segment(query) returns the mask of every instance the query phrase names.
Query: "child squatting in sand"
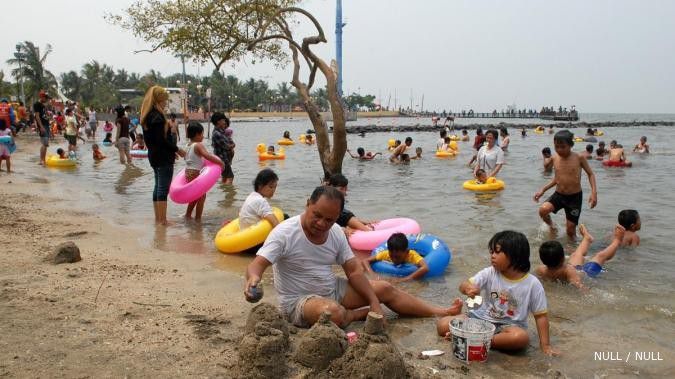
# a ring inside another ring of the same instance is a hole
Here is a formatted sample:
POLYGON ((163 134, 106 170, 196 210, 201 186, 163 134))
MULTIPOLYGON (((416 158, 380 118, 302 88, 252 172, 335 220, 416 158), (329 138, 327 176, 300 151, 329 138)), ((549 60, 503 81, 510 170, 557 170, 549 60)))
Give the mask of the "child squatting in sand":
POLYGON ((440 336, 451 337, 449 323, 455 318, 476 318, 493 323, 497 327, 491 343, 493 349, 514 351, 524 349, 529 345, 528 324, 528 314, 532 313, 535 319, 541 350, 548 355, 556 355, 560 354, 551 346, 549 336, 549 326, 546 295, 543 286, 535 276, 529 274, 530 266, 529 256, 530 252, 529 242, 523 233, 512 231, 503 231, 495 234, 488 243, 490 254, 491 266, 483 269, 460 285, 459 291, 473 299, 484 292, 484 300, 478 308, 469 310, 468 315, 448 316, 441 318, 437 321, 437 331, 440 336))

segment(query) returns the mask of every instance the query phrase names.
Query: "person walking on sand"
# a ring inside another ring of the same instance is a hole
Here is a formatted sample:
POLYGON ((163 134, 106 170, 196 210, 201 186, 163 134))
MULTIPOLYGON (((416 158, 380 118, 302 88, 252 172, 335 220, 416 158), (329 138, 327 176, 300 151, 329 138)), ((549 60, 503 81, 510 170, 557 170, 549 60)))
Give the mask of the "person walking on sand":
POLYGON ((335 187, 319 186, 312 193, 302 214, 285 220, 274 228, 246 270, 244 296, 249 301, 259 301, 262 293, 258 288, 265 270, 273 265, 274 283, 284 317, 296 326, 308 327, 317 322, 322 312, 329 311, 333 322, 344 328, 352 321, 365 319, 369 310, 383 315, 382 303, 402 316, 425 317, 456 315, 461 311, 462 301, 456 298, 452 305, 446 308, 429 304, 395 287, 387 281, 368 280, 359 259, 355 257, 342 230, 336 223, 344 204, 344 196, 335 187), (346 274, 346 278, 337 277, 332 269, 332 265, 340 265, 346 274))
POLYGON ((156 85, 148 89, 142 103, 140 122, 142 126, 148 153, 148 158, 154 173, 153 205, 156 224, 167 224, 166 212, 167 208, 167 199, 170 185, 173 175, 174 165, 176 154, 185 157, 185 151, 177 147, 171 140, 169 125, 164 113, 169 97, 165 89, 156 85))

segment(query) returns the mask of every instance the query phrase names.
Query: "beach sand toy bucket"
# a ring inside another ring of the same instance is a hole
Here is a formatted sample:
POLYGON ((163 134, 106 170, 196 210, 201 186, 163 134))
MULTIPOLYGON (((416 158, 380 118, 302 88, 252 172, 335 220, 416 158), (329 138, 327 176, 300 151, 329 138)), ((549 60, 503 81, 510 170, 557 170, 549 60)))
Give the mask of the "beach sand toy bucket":
POLYGON ((450 327, 452 335, 453 356, 464 363, 477 362, 485 362, 487 359, 492 337, 496 328, 492 323, 478 319, 468 318, 466 319, 453 319, 450 323, 450 327))

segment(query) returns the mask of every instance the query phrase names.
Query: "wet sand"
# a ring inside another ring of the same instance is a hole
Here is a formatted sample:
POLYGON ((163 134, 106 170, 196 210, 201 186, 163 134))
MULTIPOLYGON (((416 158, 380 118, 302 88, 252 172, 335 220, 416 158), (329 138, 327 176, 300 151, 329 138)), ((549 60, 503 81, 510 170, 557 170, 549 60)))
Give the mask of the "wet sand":
MULTIPOLYGON (((129 228, 112 225, 99 217, 63 207, 67 203, 63 198, 43 196, 50 183, 37 183, 19 172, 9 175, 4 171, 0 176, 0 211, 7 222, 0 239, 3 249, 0 262, 0 377, 236 377, 237 349, 251 304, 245 302, 242 295, 242 276, 218 270, 210 257, 172 253, 142 246, 142 235, 129 228), (80 248, 82 260, 76 263, 55 265, 45 260, 54 247, 65 241, 73 241, 80 248)), ((447 357, 419 361, 415 350, 400 346, 406 361, 416 367, 421 377, 427 377, 435 371, 444 373, 445 377, 471 372, 447 357)), ((392 322, 389 330, 395 338, 413 332, 408 326, 392 322)), ((266 280, 266 301, 277 304, 268 276, 266 280)), ((303 376, 308 370, 292 364, 291 378, 303 376)), ((295 342, 306 331, 295 329, 290 341, 295 342)), ((350 329, 359 331, 363 323, 354 323, 350 329)))

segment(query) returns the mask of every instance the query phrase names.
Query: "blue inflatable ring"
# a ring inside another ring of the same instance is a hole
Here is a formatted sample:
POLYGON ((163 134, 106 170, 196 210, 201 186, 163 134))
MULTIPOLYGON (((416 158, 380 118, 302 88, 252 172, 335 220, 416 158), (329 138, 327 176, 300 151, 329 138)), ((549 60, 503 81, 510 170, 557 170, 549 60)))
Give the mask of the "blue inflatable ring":
MULTIPOLYGON (((414 250, 422 256, 430 271, 423 277, 426 278, 442 275, 449 264, 451 260, 451 252, 447 245, 439 238, 431 234, 407 234, 409 249, 414 250)), ((372 263, 371 267, 375 272, 404 277, 414 273, 418 268, 418 266, 408 263, 397 265, 387 261, 378 261, 372 263)), ((371 256, 374 256, 382 251, 387 250, 387 244, 386 241, 372 251, 371 256)))

